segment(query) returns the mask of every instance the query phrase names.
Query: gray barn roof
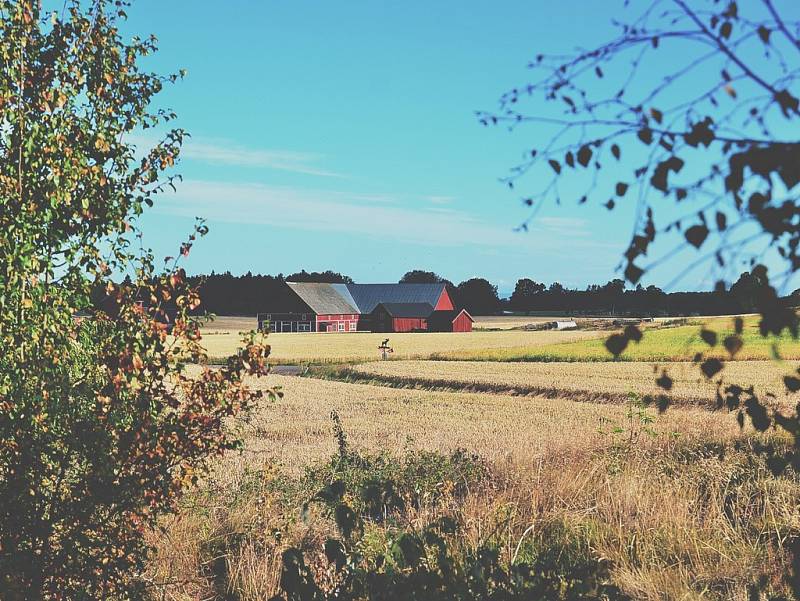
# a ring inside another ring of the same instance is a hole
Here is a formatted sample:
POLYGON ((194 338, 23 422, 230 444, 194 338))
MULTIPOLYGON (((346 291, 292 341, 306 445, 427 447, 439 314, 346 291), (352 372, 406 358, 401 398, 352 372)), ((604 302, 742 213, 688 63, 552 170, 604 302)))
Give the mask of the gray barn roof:
POLYGON ((293 282, 287 282, 288 286, 317 314, 355 314, 359 312, 353 299, 344 285, 340 284, 293 282))
POLYGON ((358 306, 347 287, 347 285, 343 283, 334 283, 330 285, 339 293, 342 298, 358 312, 358 306))
POLYGON ((426 303, 393 303, 380 303, 379 306, 382 306, 391 317, 398 318, 428 318, 434 311, 433 305, 426 303))
POLYGON ((435 307, 445 287, 445 283, 427 284, 405 284, 347 284, 346 286, 361 313, 366 314, 371 313, 380 304, 394 303, 411 304, 424 303, 435 307))

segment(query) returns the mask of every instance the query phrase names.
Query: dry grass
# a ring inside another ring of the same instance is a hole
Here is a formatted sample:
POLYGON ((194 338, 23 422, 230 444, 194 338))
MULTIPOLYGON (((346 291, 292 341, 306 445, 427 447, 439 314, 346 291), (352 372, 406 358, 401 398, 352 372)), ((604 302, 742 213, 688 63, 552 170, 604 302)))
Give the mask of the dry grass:
MULTIPOLYGON (((466 390, 561 397, 602 402, 625 401, 630 393, 651 398, 666 395, 675 402, 714 404, 719 376, 711 380, 706 379, 694 363, 676 362, 659 367, 655 364, 635 362, 552 362, 528 363, 429 361, 411 361, 372 362, 353 366, 346 373, 388 385, 437 389, 466 390), (654 382, 665 368, 673 381, 673 388, 667 393, 654 382)), ((742 385, 754 385, 756 393, 760 396, 771 394, 781 401, 794 402, 787 394, 782 378, 798 366, 768 361, 739 361, 728 364, 721 374, 727 382, 742 385)))
MULTIPOLYGON (((730 414, 677 408, 662 415, 646 409, 649 425, 623 405, 580 403, 562 399, 395 389, 305 378, 267 377, 256 385, 282 385, 285 399, 263 405, 247 427, 244 452, 225 456, 199 494, 191 497, 156 542, 161 552, 149 573, 156 581, 173 581, 164 598, 181 600, 234 598, 250 601, 267 598, 276 591, 280 551, 288 545, 300 545, 321 565, 321 543, 332 533, 330 524, 313 516, 309 523, 296 519, 298 510, 281 508, 271 486, 282 474, 298 474, 308 465, 327 458, 337 450, 331 432, 330 411, 337 410, 352 445, 399 454, 409 447, 448 452, 462 446, 492 461, 494 477, 459 503, 448 506, 465 528, 464 546, 494 542, 509 559, 520 541, 539 543, 547 524, 562 522, 591 545, 594 552, 612 561, 614 581, 638 599, 746 599, 745 585, 762 572, 776 582, 786 564, 775 539, 800 529, 796 500, 800 485, 752 473, 745 453, 728 452, 721 460, 713 445, 744 439, 730 414), (735 520, 729 507, 737 507, 735 520)), ((406 515, 409 525, 436 518, 430 509, 406 515)))
MULTIPOLYGON (((283 387, 284 399, 264 404, 246 427, 244 451, 224 456, 198 493, 187 498, 180 513, 165 524, 165 532, 154 539, 159 552, 148 573, 154 581, 174 583, 163 589, 165 600, 234 599, 257 601, 276 593, 282 550, 291 545, 303 548, 318 571, 325 564, 320 547, 333 532, 330 522, 313 513, 308 521, 298 520, 299 507, 284 508, 275 492, 275 484, 300 475, 307 466, 330 457, 336 450, 329 417, 332 410, 337 412, 353 446, 399 454, 410 448, 449 452, 461 446, 491 461, 493 475, 463 499, 444 508, 421 508, 403 517, 410 524, 422 525, 447 511, 464 527, 463 546, 473 548, 491 541, 509 561, 519 544, 545 544, 548 524, 564 523, 598 555, 611 561, 613 580, 635 599, 747 599, 746 585, 762 574, 776 584, 787 566, 780 540, 800 530, 799 485, 795 481, 775 479, 749 464, 751 453, 730 450, 732 442, 745 443, 752 431, 741 432, 731 414, 691 408, 633 410, 625 405, 576 402, 563 398, 400 389, 359 384, 271 375, 254 385, 283 387), (716 449, 728 445, 724 457, 716 449)), ((650 366, 633 364, 470 364, 446 362, 398 361, 357 366, 371 374, 401 373, 413 378, 422 374, 457 382, 576 383, 587 375, 595 390, 625 391, 628 381, 641 385, 653 374, 650 366)), ((735 367, 743 377, 770 378, 759 372, 765 363, 740 363, 735 367)), ((689 395, 692 382, 687 374, 676 387, 689 395)), ((316 490, 299 491, 308 499, 316 490)))
POLYGON ((498 330, 506 330, 555 320, 564 318, 559 318, 543 316, 527 316, 494 315, 490 316, 473 316, 474 320, 473 327, 477 329, 498 330))
POLYGON ((258 327, 257 317, 239 316, 216 316, 213 320, 204 325, 201 330, 204 335, 209 334, 220 334, 231 333, 236 334, 239 332, 254 330, 258 327))
MULTIPOLYGON (((367 449, 400 452, 407 446, 446 452, 460 446, 495 461, 523 462, 528 458, 559 452, 574 445, 577 439, 584 450, 609 444, 613 437, 598 431, 609 430, 609 424, 625 424, 627 411, 626 407, 532 397, 406 390, 312 379, 269 376, 262 381, 281 385, 285 393, 285 400, 264 406, 252 423, 252 434, 248 440, 247 453, 269 456, 291 471, 300 470, 311 462, 330 456, 337 449, 330 430, 330 411, 337 410, 351 440, 367 449)), ((679 431, 684 439, 695 439, 705 435, 729 436, 739 431, 734 420, 726 414, 712 414, 699 410, 668 411, 660 417, 655 410, 647 410, 656 420, 656 430, 666 435, 679 431)))
MULTIPOLYGON (((269 334, 268 341, 271 347, 270 361, 274 363, 329 363, 374 360, 381 358, 377 348, 385 338, 389 337, 390 345, 394 350, 393 358, 401 359, 424 358, 441 353, 482 352, 519 347, 534 348, 540 346, 580 341, 603 336, 603 332, 580 331, 562 332, 550 331, 538 332, 516 331, 478 332, 467 333, 285 333, 269 334)), ((226 331, 221 333, 204 335, 203 343, 211 359, 225 358, 235 353, 240 344, 240 337, 237 332, 226 331)))

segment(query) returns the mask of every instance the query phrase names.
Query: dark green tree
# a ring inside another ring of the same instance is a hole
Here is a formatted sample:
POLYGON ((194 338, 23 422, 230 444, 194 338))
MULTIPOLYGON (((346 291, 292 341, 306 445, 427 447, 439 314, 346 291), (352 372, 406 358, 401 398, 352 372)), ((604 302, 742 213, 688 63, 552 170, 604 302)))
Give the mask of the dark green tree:
POLYGON ((465 308, 473 315, 488 315, 496 313, 499 310, 500 302, 497 291, 497 287, 493 285, 485 279, 481 278, 472 278, 462 282, 457 287, 457 293, 459 304, 465 308))
POLYGON ((304 270, 299 271, 301 272, 294 273, 286 277, 286 281, 295 282, 311 282, 334 283, 353 283, 353 281, 350 277, 331 270, 327 270, 323 272, 307 272, 304 270))
POLYGON ((511 308, 515 310, 524 311, 529 311, 533 309, 533 304, 535 296, 545 291, 546 287, 544 284, 534 281, 528 278, 522 278, 517 281, 514 291, 509 300, 511 308))
POLYGON ((734 282, 730 289, 731 294, 738 300, 742 311, 751 312, 756 310, 760 292, 764 287, 769 285, 769 281, 766 269, 762 266, 758 266, 751 272, 744 272, 735 283, 734 282))
POLYGON ((449 285, 452 285, 450 281, 435 273, 435 272, 420 270, 412 270, 407 272, 400 278, 399 283, 445 283, 449 285))

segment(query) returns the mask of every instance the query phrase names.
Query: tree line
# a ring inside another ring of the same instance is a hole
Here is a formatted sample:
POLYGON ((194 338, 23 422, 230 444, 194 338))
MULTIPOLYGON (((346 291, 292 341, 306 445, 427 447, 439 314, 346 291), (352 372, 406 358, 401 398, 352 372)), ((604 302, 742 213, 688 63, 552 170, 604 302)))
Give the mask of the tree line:
MULTIPOLYGON (((765 276, 759 272, 744 272, 730 288, 706 292, 666 292, 655 286, 627 287, 622 279, 614 279, 604 284, 592 284, 583 289, 567 287, 558 282, 547 284, 528 278, 519 279, 511 296, 501 299, 496 285, 484 278, 471 278, 457 284, 431 271, 411 270, 401 277, 399 283, 444 283, 455 304, 475 315, 494 314, 504 310, 524 313, 541 312, 630 316, 698 315, 719 315, 755 312, 758 292, 765 276)), ((202 310, 217 314, 250 315, 267 311, 283 302, 291 293, 284 283, 300 282, 353 283, 349 276, 329 270, 322 272, 299 272, 291 274, 264 275, 248 273, 237 276, 229 272, 190 276, 190 282, 199 287, 203 303, 202 310)))

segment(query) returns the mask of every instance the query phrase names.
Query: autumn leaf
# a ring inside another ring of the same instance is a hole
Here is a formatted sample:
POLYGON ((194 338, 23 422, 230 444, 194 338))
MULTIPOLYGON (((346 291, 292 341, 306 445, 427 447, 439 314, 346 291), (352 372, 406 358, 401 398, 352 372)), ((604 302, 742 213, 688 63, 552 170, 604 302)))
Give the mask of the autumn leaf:
POLYGON ((709 358, 702 363, 700 367, 705 377, 709 379, 718 373, 723 369, 723 363, 719 359, 713 358, 709 358))
POLYGON ((687 241, 694 247, 699 249, 707 238, 709 231, 707 227, 703 224, 699 224, 688 228, 684 234, 687 241))
POLYGON ((583 167, 587 167, 592 157, 592 151, 588 144, 584 144, 579 150, 577 154, 577 160, 583 167))
POLYGON ((638 131, 637 136, 644 144, 649 145, 653 142, 653 131, 649 128, 645 127, 638 131))

